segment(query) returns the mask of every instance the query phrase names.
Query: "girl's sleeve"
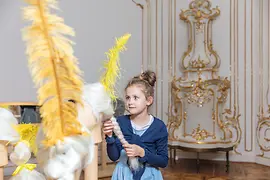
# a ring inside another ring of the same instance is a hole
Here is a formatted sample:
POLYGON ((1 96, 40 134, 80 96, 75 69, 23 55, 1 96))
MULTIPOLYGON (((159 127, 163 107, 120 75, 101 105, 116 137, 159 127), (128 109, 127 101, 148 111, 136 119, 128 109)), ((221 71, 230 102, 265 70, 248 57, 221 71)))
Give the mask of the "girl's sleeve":
POLYGON ((166 126, 164 125, 161 130, 160 132, 161 134, 161 138, 159 138, 156 142, 157 149, 156 153, 153 153, 148 150, 145 147, 145 156, 141 158, 139 158, 139 162, 143 163, 147 163, 153 166, 157 167, 164 168, 167 166, 168 162, 168 134, 166 126))
MULTIPOLYGON (((114 133, 113 132, 113 136, 111 137, 106 136, 106 139, 105 137, 107 144, 107 153, 109 157, 109 159, 113 161, 117 161, 119 159, 122 148, 123 149, 122 145, 120 141, 114 133)), ((120 127, 119 121, 118 117, 117 120, 117 121, 120 127)))
POLYGON ((107 153, 110 159, 110 160, 115 161, 117 161, 119 159, 121 150, 123 149, 122 145, 120 141, 117 137, 114 136, 110 137, 106 136, 106 139, 105 137, 107 144, 107 153))

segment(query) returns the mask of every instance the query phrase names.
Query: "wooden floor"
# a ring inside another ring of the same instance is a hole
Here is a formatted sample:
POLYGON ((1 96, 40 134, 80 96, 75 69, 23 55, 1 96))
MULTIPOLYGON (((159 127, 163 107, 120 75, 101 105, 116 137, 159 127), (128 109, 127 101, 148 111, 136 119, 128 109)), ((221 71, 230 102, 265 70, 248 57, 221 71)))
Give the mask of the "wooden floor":
MULTIPOLYGON (((210 161, 206 161, 200 160, 200 172, 201 173, 197 174, 196 169, 196 160, 178 160, 177 164, 170 165, 166 168, 162 170, 162 175, 163 173, 164 180, 270 180, 270 167, 265 166, 251 163, 238 163, 230 162, 230 170, 227 174, 225 171, 225 162, 210 161)), ((102 180, 110 180, 110 178, 103 178, 102 180)))
MULTIPOLYGON (((225 171, 225 162, 212 161, 208 161, 200 160, 200 172, 201 173, 197 174, 196 169, 196 160, 188 160, 177 160, 176 164, 170 165, 166 168, 162 169, 162 173, 165 180, 270 180, 270 167, 252 163, 238 163, 230 162, 230 170, 227 174, 225 171)), ((111 166, 107 166, 107 171, 102 173, 104 177, 106 174, 110 174, 113 170, 111 166)), ((98 180, 110 180, 111 178, 107 176, 107 178, 103 178, 98 180)), ((10 178, 6 177, 5 180, 10 178)))

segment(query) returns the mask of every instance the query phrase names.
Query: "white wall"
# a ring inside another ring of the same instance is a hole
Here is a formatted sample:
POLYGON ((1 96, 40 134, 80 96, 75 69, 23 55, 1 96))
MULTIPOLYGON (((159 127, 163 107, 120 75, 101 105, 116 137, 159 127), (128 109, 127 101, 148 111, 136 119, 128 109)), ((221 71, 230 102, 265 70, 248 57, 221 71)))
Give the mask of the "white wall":
MULTIPOLYGON (((118 84, 118 91, 121 96, 127 80, 141 72, 141 57, 142 53, 141 46, 141 37, 142 33, 141 28, 141 11, 132 1, 122 0, 109 1, 107 0, 60 0, 59 6, 61 11, 56 14, 64 18, 66 24, 74 28, 77 37, 71 39, 77 44, 74 46, 75 56, 79 59, 80 67, 84 73, 84 80, 89 83, 98 81, 102 71, 102 62, 106 59, 105 52, 114 45, 115 37, 119 37, 127 33, 133 34, 127 45, 128 50, 121 55, 121 60, 122 76, 118 84)), ((27 58, 25 54, 25 44, 22 40, 21 35, 21 29, 26 26, 27 22, 23 21, 21 8, 27 5, 23 1, 13 0, 4 0, 0 2, 0 22, 1 26, 0 31, 0 52, 1 56, 0 77, 1 86, 0 97, 0 102, 14 102, 19 103, 32 102, 36 102, 36 90, 33 85, 27 65, 27 58)))
MULTIPOLYGON (((226 107, 232 110, 235 104, 237 108, 237 113, 241 114, 240 122, 242 133, 241 141, 236 151, 231 154, 231 160, 236 161, 247 161, 260 163, 270 165, 270 154, 265 150, 260 150, 259 146, 269 146, 266 140, 262 141, 258 145, 256 133, 258 122, 259 107, 264 107, 264 111, 261 115, 260 120, 265 119, 270 115, 267 113, 269 95, 268 91, 269 83, 269 1, 265 0, 236 0, 238 1, 230 0, 225 1, 221 0, 212 0, 212 7, 220 6, 221 14, 213 23, 213 47, 219 55, 221 59, 220 75, 230 77, 232 88, 231 86, 230 97, 226 107), (259 20, 259 14, 261 11, 261 23, 259 20), (258 156, 264 152, 263 157, 258 156), (262 31, 259 31, 261 27, 262 31)), ((158 101, 155 107, 155 111, 158 116, 167 120, 168 104, 168 100, 170 95, 168 91, 169 87, 168 82, 173 75, 180 77, 181 73, 179 68, 181 56, 187 48, 188 33, 186 24, 179 19, 180 9, 187 9, 190 1, 182 0, 170 0, 166 1, 159 0, 155 1, 151 1, 151 17, 150 21, 152 25, 151 30, 152 34, 151 39, 152 46, 150 67, 156 70, 159 76, 158 93, 157 95, 158 101), (155 43, 158 44, 156 49, 155 43)), ((202 155, 202 158, 219 159, 225 159, 225 154, 208 154, 202 155)), ((270 138, 269 128, 269 124, 259 131, 262 135, 261 139, 270 138)), ((196 157, 191 153, 179 152, 179 157, 196 157)))

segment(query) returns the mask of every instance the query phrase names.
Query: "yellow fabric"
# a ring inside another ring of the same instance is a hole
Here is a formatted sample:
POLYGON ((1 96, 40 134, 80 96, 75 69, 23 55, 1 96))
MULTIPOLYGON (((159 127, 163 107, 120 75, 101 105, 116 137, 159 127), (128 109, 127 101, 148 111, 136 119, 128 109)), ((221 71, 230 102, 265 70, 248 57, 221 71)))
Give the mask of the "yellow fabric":
POLYGON ((20 141, 18 142, 23 142, 27 144, 30 148, 32 152, 33 152, 35 156, 37 152, 36 137, 39 127, 39 125, 35 124, 19 124, 15 126, 14 125, 14 129, 18 132, 20 136, 20 141))
POLYGON ((120 72, 119 63, 119 53, 125 50, 126 50, 125 44, 126 44, 131 35, 129 34, 125 34, 125 35, 116 40, 115 46, 110 49, 109 52, 106 53, 108 61, 107 59, 104 63, 104 67, 106 70, 102 77, 101 78, 100 82, 102 83, 105 88, 105 89, 109 94, 111 98, 111 99, 115 101, 117 97, 115 93, 115 88, 114 88, 116 81, 116 80, 119 76, 120 72))
POLYGON ((41 106, 40 111, 42 119, 42 125, 46 140, 44 141, 44 145, 48 147, 54 145, 59 141, 63 140, 64 136, 69 136, 82 134, 81 125, 77 120, 77 110, 69 100, 73 100, 77 103, 81 103, 83 81, 81 77, 81 72, 78 66, 78 62, 76 58, 73 54, 72 43, 65 35, 73 36, 74 32, 72 28, 64 24, 64 20, 56 15, 50 12, 51 9, 57 9, 57 0, 25 0, 30 5, 23 9, 25 20, 32 22, 30 26, 25 28, 23 32, 23 38, 26 42, 29 68, 31 72, 33 80, 38 89, 38 99, 41 106))
POLYGON ((9 105, 0 105, 0 108, 9 109, 9 105))
POLYGON ((36 168, 36 164, 23 164, 19 166, 18 166, 14 172, 13 172, 12 176, 14 176, 18 174, 19 172, 20 174, 20 170, 21 172, 24 168, 30 170, 31 171, 35 169, 36 168))

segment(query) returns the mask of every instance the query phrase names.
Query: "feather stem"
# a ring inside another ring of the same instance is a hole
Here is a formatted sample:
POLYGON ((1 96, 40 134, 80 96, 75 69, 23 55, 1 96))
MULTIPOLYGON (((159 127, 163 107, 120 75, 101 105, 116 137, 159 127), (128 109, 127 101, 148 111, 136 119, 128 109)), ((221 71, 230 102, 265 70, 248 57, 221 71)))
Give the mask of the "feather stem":
POLYGON ((48 33, 48 31, 46 19, 43 12, 44 12, 44 8, 41 3, 41 1, 38 1, 38 5, 41 18, 44 30, 44 34, 47 40, 47 43, 49 48, 51 60, 51 64, 53 65, 53 70, 54 76, 53 76, 55 81, 56 89, 57 94, 59 94, 58 99, 58 113, 60 117, 61 123, 61 125, 59 131, 62 132, 63 132, 63 130, 62 128, 64 123, 63 121, 63 117, 61 111, 62 107, 60 102, 62 102, 61 95, 61 93, 58 80, 58 75, 56 71, 56 66, 54 57, 56 57, 54 53, 53 54, 54 49, 53 48, 52 41, 48 33))

